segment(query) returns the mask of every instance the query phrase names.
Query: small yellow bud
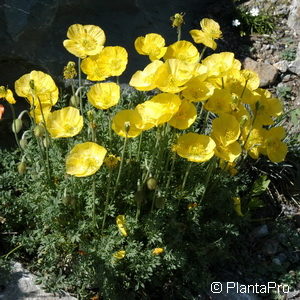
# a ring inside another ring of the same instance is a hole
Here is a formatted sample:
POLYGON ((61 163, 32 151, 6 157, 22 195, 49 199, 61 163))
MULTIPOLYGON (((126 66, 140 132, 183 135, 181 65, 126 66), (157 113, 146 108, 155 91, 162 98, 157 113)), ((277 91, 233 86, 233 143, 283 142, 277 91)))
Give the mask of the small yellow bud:
POLYGON ((164 252, 164 248, 155 248, 152 250, 152 254, 155 255, 159 255, 164 252))
POLYGON ((149 179, 148 177, 147 183, 146 183, 149 190, 155 190, 157 187, 157 180, 155 178, 151 177, 149 179))
POLYGON ((186 13, 176 13, 175 15, 170 18, 170 19, 172 22, 172 27, 178 27, 182 26, 183 22, 184 24, 184 20, 183 18, 185 14, 186 13))
POLYGON ((19 133, 22 128, 22 120, 20 119, 15 119, 13 122, 12 127, 12 131, 17 134, 18 133, 19 133))
POLYGON ((23 161, 19 163, 17 169, 18 169, 18 173, 21 175, 25 174, 27 166, 25 162, 24 163, 23 161))
POLYGON ((63 75, 65 80, 66 79, 74 79, 72 78, 76 77, 77 73, 75 67, 75 62, 69 61, 67 65, 64 68, 63 75))
POLYGON ((87 117, 90 122, 94 121, 94 111, 93 110, 89 110, 88 112, 87 110, 87 117))
POLYGON ((45 129, 44 126, 39 124, 40 125, 36 125, 34 129, 34 135, 37 137, 43 137, 45 133, 45 129))

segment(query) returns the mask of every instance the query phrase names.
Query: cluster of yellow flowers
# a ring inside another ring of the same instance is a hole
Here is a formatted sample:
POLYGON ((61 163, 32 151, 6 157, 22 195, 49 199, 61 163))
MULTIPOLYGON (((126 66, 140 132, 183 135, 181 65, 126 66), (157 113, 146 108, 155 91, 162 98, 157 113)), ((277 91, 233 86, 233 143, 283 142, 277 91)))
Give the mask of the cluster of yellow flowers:
MULTIPOLYGON (((204 19, 200 22, 201 30, 196 29, 189 31, 194 41, 204 45, 202 53, 189 41, 180 40, 166 47, 164 37, 154 32, 136 39, 134 44, 138 54, 149 56, 150 62, 145 68, 134 73, 129 84, 138 91, 149 91, 155 89, 162 91, 133 109, 120 110, 112 119, 112 128, 115 133, 127 139, 136 137, 146 130, 166 124, 180 130, 186 130, 204 113, 213 115, 211 135, 207 135, 190 132, 180 135, 172 148, 178 155, 194 162, 204 162, 215 156, 229 163, 234 163, 242 153, 248 154, 256 160, 260 154, 267 155, 272 162, 279 162, 284 160, 288 148, 283 141, 286 132, 283 127, 268 128, 282 112, 282 106, 279 100, 272 97, 271 93, 259 87, 259 79, 257 74, 249 70, 242 70, 240 62, 234 58, 234 54, 229 52, 214 54, 202 59, 206 46, 214 50, 217 46, 215 40, 221 38, 222 34, 218 23, 210 19, 204 19)), ((72 137, 80 132, 84 125, 82 111, 72 106, 52 111, 52 107, 58 102, 58 89, 51 76, 39 71, 33 71, 16 80, 15 89, 18 96, 25 97, 31 105, 31 115, 37 125, 43 123, 52 139, 72 137)), ((68 38, 63 43, 67 50, 79 58, 81 70, 86 74, 89 80, 102 81, 111 76, 120 76, 126 68, 128 57, 126 50, 118 46, 104 46, 106 36, 99 26, 75 24, 69 27, 67 34, 68 38)), ((66 159, 67 173, 78 177, 89 176, 95 173, 104 162, 107 150, 93 141, 75 145, 66 159)), ((87 94, 87 99, 95 108, 105 110, 117 104, 120 98, 120 86, 112 82, 102 82, 92 85, 87 94)), ((12 92, 0 86, 0 97, 6 98, 8 102, 14 103, 12 92)), ((65 71, 67 78, 75 77, 74 64, 69 63, 65 71)), ((181 26, 183 15, 179 14, 173 21, 173 26, 181 26)))

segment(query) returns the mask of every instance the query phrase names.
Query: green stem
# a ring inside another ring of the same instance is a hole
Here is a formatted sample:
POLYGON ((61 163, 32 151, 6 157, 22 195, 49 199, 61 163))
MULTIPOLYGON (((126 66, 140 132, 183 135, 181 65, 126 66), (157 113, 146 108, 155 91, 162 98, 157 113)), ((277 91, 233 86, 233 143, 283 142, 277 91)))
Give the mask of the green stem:
POLYGON ((199 202, 199 204, 200 206, 202 202, 207 191, 207 188, 213 171, 215 167, 215 162, 213 158, 209 163, 208 170, 206 178, 204 185, 204 191, 201 198, 199 202))
POLYGON ((120 164, 117 177, 114 190, 113 195, 114 196, 118 187, 119 182, 121 175, 122 170, 125 158, 125 154, 127 143, 127 139, 128 141, 127 133, 124 141, 124 143, 122 153, 121 163, 120 164))
POLYGON ((204 47, 200 55, 199 61, 200 63, 202 59, 206 49, 208 48, 205 46, 204 47))
POLYGON ((142 131, 139 137, 138 151, 137 154, 137 160, 139 163, 140 155, 142 141, 143 133, 142 131))
POLYGON ((83 111, 82 96, 82 91, 81 87, 82 85, 81 70, 81 59, 79 56, 78 61, 78 82, 80 90, 79 91, 80 106, 80 110, 82 117, 83 115, 83 111))
POLYGON ((105 203, 104 214, 102 224, 101 230, 101 234, 103 234, 103 232, 106 220, 108 207, 110 198, 110 193, 111 181, 111 177, 112 171, 110 167, 109 169, 108 181, 107 190, 105 203))
POLYGON ((46 170, 49 181, 49 184, 51 181, 51 171, 49 157, 48 141, 50 141, 50 137, 48 133, 46 125, 46 120, 43 111, 42 104, 39 98, 40 97, 37 97, 39 104, 43 121, 43 124, 45 128, 45 134, 47 141, 47 143, 45 147, 46 161, 46 170))
POLYGON ((20 248, 20 247, 24 246, 21 244, 19 245, 6 254, 1 256, 1 257, 5 257, 5 259, 10 255, 20 248))
POLYGON ((168 178, 166 186, 166 190, 168 190, 170 185, 171 180, 173 173, 175 165, 176 155, 174 152, 172 155, 172 162, 171 167, 168 178))
POLYGON ((92 188, 92 216, 94 227, 97 228, 98 226, 97 227, 96 216, 96 179, 95 181, 96 177, 97 176, 93 175, 92 188))
POLYGON ((181 34, 182 30, 181 32, 181 26, 178 26, 177 29, 177 41, 180 41, 181 39, 181 34))
POLYGON ((190 170, 192 166, 192 162, 189 162, 188 166, 186 170, 182 185, 181 189, 184 190, 185 186, 190 170))
POLYGON ((16 130, 16 125, 15 123, 16 117, 14 108, 12 104, 8 102, 11 110, 12 111, 13 119, 13 123, 14 131, 13 129, 15 139, 19 149, 20 149, 21 153, 23 153, 23 149, 22 149, 20 144, 19 141, 16 130))

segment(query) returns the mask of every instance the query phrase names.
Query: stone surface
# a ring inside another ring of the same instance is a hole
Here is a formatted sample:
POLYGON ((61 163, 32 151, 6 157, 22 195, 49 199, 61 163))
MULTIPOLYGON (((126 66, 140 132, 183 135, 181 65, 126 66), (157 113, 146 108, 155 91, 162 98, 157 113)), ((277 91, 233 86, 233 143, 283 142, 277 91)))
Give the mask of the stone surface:
POLYGON ((269 234, 269 230, 267 225, 265 224, 262 225, 257 227, 251 232, 250 236, 253 238, 261 238, 267 236, 269 234))
POLYGON ((281 72, 284 73, 288 70, 289 63, 286 60, 280 61, 272 65, 276 68, 281 72))
POLYGON ((35 284, 35 276, 22 267, 21 263, 14 263, 12 270, 11 281, 4 291, 0 295, 0 300, 75 300, 77 299, 66 294, 62 294, 60 297, 49 293, 46 293, 40 286, 35 284))
POLYGON ((300 60, 296 60, 294 61, 290 64, 288 68, 290 72, 291 72, 298 75, 299 77, 300 75, 300 60))
POLYGON ((278 73, 278 69, 277 69, 273 66, 269 64, 261 62, 258 62, 248 57, 244 59, 243 66, 246 69, 248 69, 258 73, 260 80, 260 87, 265 87, 275 83, 278 73))
POLYGON ((300 36, 300 0, 293 0, 290 10, 290 14, 287 23, 289 27, 293 29, 293 30, 297 36, 300 36))

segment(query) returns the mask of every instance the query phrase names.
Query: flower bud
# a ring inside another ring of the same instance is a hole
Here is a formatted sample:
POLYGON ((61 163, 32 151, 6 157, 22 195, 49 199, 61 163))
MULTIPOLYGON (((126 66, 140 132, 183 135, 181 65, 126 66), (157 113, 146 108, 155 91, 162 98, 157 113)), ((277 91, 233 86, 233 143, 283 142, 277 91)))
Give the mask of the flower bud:
POLYGON ((50 144, 50 142, 48 138, 44 138, 43 141, 43 143, 44 147, 48 148, 50 144))
POLYGON ((71 95, 70 101, 70 105, 74 107, 78 107, 80 102, 80 100, 78 96, 74 95, 72 97, 71 95))
POLYGON ((148 177, 147 183, 146 181, 147 187, 150 191, 151 190, 155 190, 157 186, 157 180, 155 178, 151 177, 149 179, 148 177))
POLYGON ((20 141, 20 145, 22 149, 25 149, 27 145, 27 140, 24 138, 23 137, 20 141))
POLYGON ((22 128, 22 120, 20 119, 15 119, 13 122, 12 127, 12 131, 17 134, 22 128))
POLYGON ((34 129, 34 135, 37 137, 43 137, 45 133, 45 129, 44 126, 39 124, 40 125, 36 125, 34 129))
POLYGON ((25 174, 27 166, 25 162, 24 163, 23 161, 19 163, 17 169, 18 169, 18 173, 21 175, 25 174))
POLYGON ((94 121, 94 111, 93 110, 89 110, 88 112, 87 110, 87 117, 90 122, 94 121))

